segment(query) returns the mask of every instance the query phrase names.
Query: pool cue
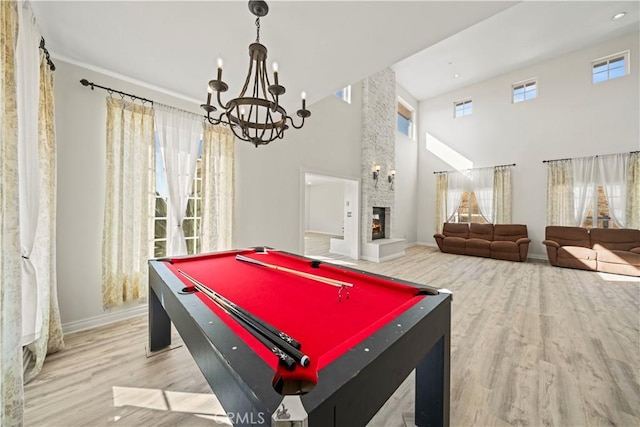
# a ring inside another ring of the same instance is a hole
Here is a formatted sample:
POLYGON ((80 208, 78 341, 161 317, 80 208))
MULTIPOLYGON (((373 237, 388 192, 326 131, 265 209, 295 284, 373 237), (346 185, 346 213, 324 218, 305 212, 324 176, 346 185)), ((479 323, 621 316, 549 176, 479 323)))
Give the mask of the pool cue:
POLYGON ((327 284, 333 286, 341 288, 348 287, 353 287, 353 284, 346 282, 338 280, 315 275, 309 273, 303 272, 296 270, 270 264, 250 258, 238 254, 236 256, 236 260, 242 261, 265 267, 279 271, 285 272, 309 279, 327 284))
MULTIPOLYGON (((278 334, 273 332, 278 330, 257 318, 239 307, 208 287, 181 270, 177 271, 194 284, 195 288, 204 294, 241 324, 255 337, 262 343, 271 349, 275 346, 303 367, 309 366, 310 361, 309 357, 290 344, 278 334), (262 337, 263 337, 271 344, 266 344, 262 337)), ((287 366, 288 361, 284 360, 279 353, 274 352, 284 363, 287 366)), ((288 336, 280 331, 283 335, 288 336)))
POLYGON ((229 305, 243 315, 262 325, 272 333, 295 348, 300 350, 301 345, 297 340, 280 330, 270 325, 234 303, 197 280, 178 268, 178 272, 181 274, 194 284, 198 284, 212 293, 228 305, 229 305))

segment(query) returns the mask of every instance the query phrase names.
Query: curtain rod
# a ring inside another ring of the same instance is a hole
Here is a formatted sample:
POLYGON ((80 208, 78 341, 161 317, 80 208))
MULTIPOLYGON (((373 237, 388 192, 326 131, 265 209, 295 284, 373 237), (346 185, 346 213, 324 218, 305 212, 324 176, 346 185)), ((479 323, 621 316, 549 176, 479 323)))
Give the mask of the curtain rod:
POLYGON ((131 94, 111 88, 102 86, 89 81, 85 79, 80 80, 80 82, 83 86, 88 87, 90 86, 91 90, 94 90, 94 88, 98 88, 106 90, 111 96, 114 92, 124 97, 128 97, 132 99, 132 101, 139 100, 143 103, 149 102, 152 106, 156 105, 166 107, 186 113, 199 117, 204 117, 199 114, 186 110, 178 108, 165 104, 157 102, 156 101, 131 94))
MULTIPOLYGON (((490 166, 477 168, 464 169, 467 170, 485 169, 492 168, 511 167, 517 165, 514 163, 512 164, 506 164, 494 166, 490 166)), ((460 171, 458 170, 450 170, 448 171, 435 171, 432 173, 436 174, 440 174, 460 171)))
POLYGON ((44 37, 41 37, 39 48, 43 50, 47 63, 49 66, 51 71, 55 71, 55 65, 50 58, 50 55, 48 51, 45 46, 45 41, 44 37))
MULTIPOLYGON (((576 159, 582 159, 591 157, 595 157, 595 158, 599 157, 603 157, 610 156, 618 154, 625 154, 624 152, 622 153, 618 153, 601 155, 589 156, 580 157, 572 158, 567 158, 548 160, 544 160, 541 162, 546 163, 565 161, 576 159)), ((632 151, 628 154, 633 154, 640 153, 640 151, 632 151)))

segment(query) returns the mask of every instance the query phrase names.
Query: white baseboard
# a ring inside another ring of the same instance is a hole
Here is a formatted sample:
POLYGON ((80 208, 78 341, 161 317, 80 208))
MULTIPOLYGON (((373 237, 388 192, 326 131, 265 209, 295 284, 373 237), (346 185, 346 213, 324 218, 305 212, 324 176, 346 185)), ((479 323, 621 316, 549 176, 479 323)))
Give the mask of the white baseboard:
POLYGON ((338 233, 332 233, 324 231, 305 230, 305 233, 311 233, 325 235, 334 237, 339 236, 344 237, 344 236, 338 233))
POLYGON ((420 246, 436 247, 436 248, 438 247, 436 243, 434 242, 426 242, 418 241, 416 244, 420 246))
POLYGON ((411 243, 406 243, 405 245, 405 249, 407 249, 418 245, 418 243, 416 242, 409 242, 411 243))
POLYGON ((111 312, 107 312, 103 314, 85 319, 70 322, 62 324, 63 333, 68 334, 82 331, 102 326, 119 321, 124 320, 138 316, 144 315, 148 313, 148 304, 142 304, 111 312))
POLYGON ((529 253, 527 257, 530 258, 538 260, 543 260, 547 261, 548 259, 547 255, 543 254, 533 254, 529 253))
POLYGON ((385 257, 377 258, 365 256, 361 256, 361 259, 372 262, 378 263, 387 261, 399 258, 405 256, 405 251, 390 255, 385 257))

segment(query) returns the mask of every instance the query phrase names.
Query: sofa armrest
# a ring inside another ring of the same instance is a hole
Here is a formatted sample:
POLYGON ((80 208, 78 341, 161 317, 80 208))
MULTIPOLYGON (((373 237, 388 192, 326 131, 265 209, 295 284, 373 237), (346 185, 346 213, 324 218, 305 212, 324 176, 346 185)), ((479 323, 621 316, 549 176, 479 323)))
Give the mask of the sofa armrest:
POLYGON ((630 249, 630 252, 638 254, 640 254, 640 247, 638 247, 630 249))
POLYGON ((528 251, 529 243, 532 241, 528 238, 520 238, 515 242, 518 247, 519 251, 519 259, 522 263, 523 262, 527 260, 528 251))
POLYGON ((527 238, 522 238, 518 239, 514 242, 518 245, 521 245, 526 243, 527 244, 531 242, 531 239, 527 238))
POLYGON ((441 252, 443 252, 443 241, 446 236, 440 233, 437 233, 433 236, 441 252))
POLYGON ((552 240, 543 240, 543 242, 542 243, 548 247, 552 247, 556 248, 556 249, 560 247, 560 244, 552 240))
POLYGON ((550 263, 553 267, 558 265, 557 260, 558 256, 557 254, 558 250, 561 246, 558 242, 551 240, 542 240, 544 241, 542 243, 546 246, 548 258, 550 263))

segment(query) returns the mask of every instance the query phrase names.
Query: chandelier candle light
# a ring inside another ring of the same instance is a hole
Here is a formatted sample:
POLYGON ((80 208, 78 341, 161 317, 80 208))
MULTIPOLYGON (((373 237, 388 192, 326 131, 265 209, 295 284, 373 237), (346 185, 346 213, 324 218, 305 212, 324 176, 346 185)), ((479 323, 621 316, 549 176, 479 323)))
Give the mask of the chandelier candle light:
POLYGON ((229 125, 236 137, 254 144, 256 148, 260 145, 266 145, 278 138, 283 138, 285 130, 289 128, 287 121, 296 129, 302 128, 304 122, 312 113, 306 109, 306 94, 302 91, 302 108, 295 113, 302 119, 300 125, 296 125, 293 119, 279 103, 279 97, 285 93, 285 87, 279 84, 277 63, 273 62, 273 85, 270 81, 266 66, 267 48, 259 42, 260 18, 267 15, 269 9, 265 1, 249 1, 249 10, 257 17, 256 21, 257 33, 256 42, 249 45, 250 64, 247 76, 239 96, 230 100, 225 105, 221 100, 221 93, 228 91, 228 86, 222 79, 222 60, 218 58, 217 78, 208 82, 207 103, 200 106, 207 112, 206 120, 213 125, 223 124, 229 125), (214 90, 217 95, 217 102, 222 111, 217 119, 210 115, 218 109, 210 103, 214 90), (252 84, 251 92, 247 93, 251 82, 252 84))

